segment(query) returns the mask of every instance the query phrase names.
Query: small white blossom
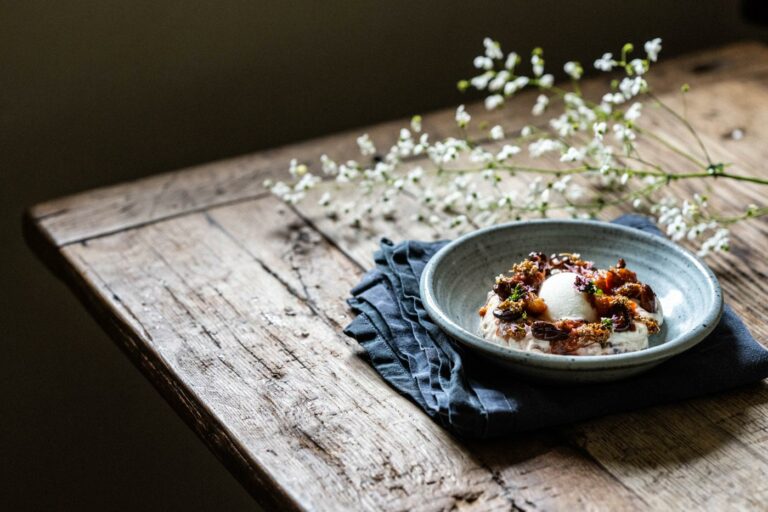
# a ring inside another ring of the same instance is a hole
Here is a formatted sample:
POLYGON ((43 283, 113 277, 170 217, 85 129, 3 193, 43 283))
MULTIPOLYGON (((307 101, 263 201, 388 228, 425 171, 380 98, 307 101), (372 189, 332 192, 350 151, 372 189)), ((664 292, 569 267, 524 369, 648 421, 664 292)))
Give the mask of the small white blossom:
POLYGON ((510 71, 513 71, 516 65, 520 59, 517 53, 514 52, 510 52, 507 57, 506 61, 505 62, 505 68, 510 71))
POLYGON ((456 111, 455 118, 457 125, 462 128, 466 127, 470 121, 471 117, 468 112, 467 113, 465 107, 463 104, 458 107, 456 111))
POLYGON ((493 154, 481 147, 475 147, 470 154, 470 161, 477 163, 486 163, 493 160, 493 154))
POLYGON ((593 126, 593 130, 595 138, 602 141, 605 134, 607 130, 607 124, 601 121, 594 124, 593 126))
POLYGON ((485 56, 479 56, 474 59, 473 64, 476 69, 490 70, 493 68, 493 60, 485 56))
POLYGON ((565 62, 564 70, 572 79, 576 80, 580 79, 583 74, 583 69, 581 65, 577 62, 573 61, 565 62))
POLYGON ((566 191, 568 185, 571 180, 572 176, 566 176, 561 179, 555 181, 552 185, 552 189, 557 192, 561 194, 566 191))
POLYGON ((521 132, 521 136, 524 137, 529 137, 533 132, 533 128, 530 126, 526 126, 522 128, 521 132))
POLYGON ((424 175, 424 171, 422 167, 417 166, 408 173, 407 178, 411 183, 418 183, 424 175))
POLYGON ((625 142, 634 140, 636 137, 634 131, 625 125, 620 123, 618 123, 613 125, 613 128, 615 139, 620 142, 625 142))
POLYGON ((538 77, 542 75, 544 70, 544 62, 542 58, 537 54, 533 54, 531 58, 531 63, 533 70, 534 76, 538 77))
POLYGON ((485 56, 491 59, 498 60, 503 59, 503 54, 500 48, 500 44, 487 36, 483 41, 485 49, 485 56))
POLYGON ((715 234, 703 243, 700 250, 698 251, 698 255, 704 257, 714 250, 723 251, 729 251, 729 231, 724 228, 716 230, 715 234))
POLYGON ((565 154, 562 155, 560 159, 561 162, 570 162, 579 161, 583 160, 586 154, 586 148, 578 148, 571 146, 573 147, 569 147, 565 154))
POLYGON ((528 148, 529 152, 532 157, 538 157, 545 153, 553 151, 559 151, 561 148, 561 143, 557 141, 549 139, 540 139, 530 144, 528 148))
POLYGON ((422 117, 419 115, 414 115, 411 120, 410 124, 411 128, 414 132, 419 133, 422 131, 422 117))
POLYGON ((331 195, 329 192, 325 192, 320 198, 318 202, 319 205, 322 206, 326 207, 330 205, 331 201, 331 195))
POLYGON ((490 129, 490 135, 491 139, 495 140, 499 140, 503 139, 505 135, 503 127, 499 125, 496 125, 490 129))
POLYGON ((551 119, 549 123, 552 128, 562 137, 566 137, 570 135, 574 132, 574 126, 569 117, 568 114, 563 114, 556 118, 551 119))
POLYGON ((501 94, 497 94, 486 97, 484 104, 487 110, 492 110, 504 103, 504 98, 501 94))
POLYGON ((289 172, 291 176, 295 178, 300 177, 307 173, 308 169, 305 164, 299 164, 296 158, 290 160, 289 167, 289 172))
POLYGON ((630 99, 637 95, 645 89, 647 85, 645 81, 642 77, 637 76, 633 78, 626 77, 621 81, 619 85, 619 89, 626 99, 630 99))
POLYGON ((647 71, 647 67, 645 61, 638 59, 634 59, 628 63, 631 68, 636 75, 643 75, 647 71))
POLYGON ((338 172, 338 167, 336 163, 325 154, 323 154, 320 158, 323 173, 327 175, 336 175, 338 172))
POLYGON ((658 55, 662 48, 662 42, 661 38, 655 38, 644 43, 644 48, 649 60, 653 62, 657 62, 658 55))
POLYGON ((635 103, 624 113, 624 118, 629 121, 636 121, 640 118, 641 114, 642 104, 640 103, 635 103))
POLYGON ((492 71, 488 71, 480 75, 473 77, 470 81, 471 85, 477 89, 482 90, 486 88, 489 82, 495 75, 492 71))
POLYGON ((498 91, 502 89, 510 78, 510 73, 505 70, 501 70, 490 82, 488 86, 488 91, 498 91))
POLYGON ((624 94, 619 93, 608 93, 603 96, 602 101, 606 103, 620 104, 625 102, 624 94))
POLYGON ((522 76, 516 78, 513 80, 506 83, 504 87, 504 94, 509 96, 520 90, 526 86, 529 82, 529 78, 522 76))
POLYGON ((368 134, 367 133, 362 135, 357 138, 357 144, 359 148, 362 155, 367 156, 372 155, 376 153, 376 149, 368 134))
POLYGON ((503 146, 496 156, 497 160, 502 162, 506 160, 512 156, 518 154, 522 150, 517 146, 507 144, 503 146))
POLYGON ((547 88, 551 88, 554 82, 554 76, 550 74, 546 74, 540 77, 538 82, 540 87, 547 88))
POLYGON ((599 70, 607 72, 612 70, 614 66, 613 56, 612 53, 604 53, 602 57, 594 61, 594 67, 599 70))
POLYGON ((532 113, 537 116, 543 114, 545 110, 549 103, 549 98, 544 94, 538 96, 537 100, 532 110, 532 113))

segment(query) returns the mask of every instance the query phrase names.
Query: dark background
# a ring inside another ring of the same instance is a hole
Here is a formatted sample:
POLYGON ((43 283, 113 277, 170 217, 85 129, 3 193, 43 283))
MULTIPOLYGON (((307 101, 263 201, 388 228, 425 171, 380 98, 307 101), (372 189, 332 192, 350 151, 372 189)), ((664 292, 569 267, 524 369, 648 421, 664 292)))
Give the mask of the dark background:
POLYGON ((250 498, 97 327, 70 294, 24 247, 19 226, 22 209, 45 199, 378 121, 462 102, 453 84, 472 73, 471 59, 480 52, 485 34, 501 40, 505 49, 526 53, 534 46, 544 46, 548 64, 576 58, 589 63, 608 49, 617 54, 622 44, 662 36, 666 57, 739 39, 767 40, 767 30, 743 22, 740 2, 730 0, 642 1, 364 1, 360 0, 300 1, 31 1, 0 1, 0 321, 3 351, 0 357, 0 507, 5 509, 194 510, 254 509, 250 498))

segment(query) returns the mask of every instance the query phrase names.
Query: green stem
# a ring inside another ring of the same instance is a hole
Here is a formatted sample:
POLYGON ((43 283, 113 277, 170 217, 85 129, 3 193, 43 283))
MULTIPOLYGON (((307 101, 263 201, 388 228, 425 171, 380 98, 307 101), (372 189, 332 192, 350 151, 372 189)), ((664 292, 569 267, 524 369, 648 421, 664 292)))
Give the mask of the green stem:
POLYGON ((636 126, 635 129, 640 133, 644 134, 666 147, 670 150, 697 165, 697 167, 705 168, 709 166, 702 161, 671 143, 665 139, 648 130, 646 130, 636 126))
POLYGON ((652 92, 646 93, 660 106, 666 111, 683 124, 696 140, 704 155, 710 167, 713 163, 707 150, 701 138, 688 120, 663 102, 656 96, 652 92))

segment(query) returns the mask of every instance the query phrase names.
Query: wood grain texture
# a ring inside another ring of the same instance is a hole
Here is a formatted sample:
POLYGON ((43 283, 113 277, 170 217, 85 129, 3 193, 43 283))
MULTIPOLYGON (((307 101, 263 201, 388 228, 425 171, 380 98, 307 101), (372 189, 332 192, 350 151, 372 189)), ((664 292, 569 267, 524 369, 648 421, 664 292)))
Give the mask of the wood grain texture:
MULTIPOLYGON (((262 194, 260 179, 282 172, 291 156, 308 162, 324 152, 336 156, 353 154, 354 136, 343 134, 64 198, 33 208, 25 217, 25 232, 31 246, 71 288, 139 368, 254 496, 270 508, 310 510, 577 510, 768 509, 768 387, 762 385, 678 404, 598 419, 572 426, 490 442, 466 442, 453 438, 385 384, 367 364, 355 343, 340 333, 351 317, 342 300, 370 263, 379 236, 429 238, 433 233, 402 218, 363 231, 328 221, 309 201, 291 209, 262 194)), ((680 59, 660 67, 654 84, 671 91, 682 82, 692 83, 688 111, 719 160, 738 162, 742 170, 768 177, 764 140, 768 140, 768 49, 748 43, 680 59), (735 127, 746 133, 740 142, 727 137, 735 127)), ((754 301, 730 301, 762 343, 768 342, 767 291, 754 276, 768 280, 768 222, 759 221, 739 226, 734 232, 733 252, 711 260, 729 299, 747 292, 754 301)), ((734 210, 750 202, 765 203, 763 189, 720 181, 709 192, 715 203, 734 210)), ((643 115, 674 142, 690 144, 665 118, 648 109, 643 115)), ((452 110, 428 117, 431 132, 446 133, 452 128, 452 110)), ((521 126, 531 121, 526 106, 503 112, 505 124, 521 126)), ((402 121, 371 127, 370 135, 391 136, 402 121)), ((675 157, 649 147, 654 157, 678 166, 675 157)), ((692 193, 691 185, 682 184, 677 193, 692 193)))

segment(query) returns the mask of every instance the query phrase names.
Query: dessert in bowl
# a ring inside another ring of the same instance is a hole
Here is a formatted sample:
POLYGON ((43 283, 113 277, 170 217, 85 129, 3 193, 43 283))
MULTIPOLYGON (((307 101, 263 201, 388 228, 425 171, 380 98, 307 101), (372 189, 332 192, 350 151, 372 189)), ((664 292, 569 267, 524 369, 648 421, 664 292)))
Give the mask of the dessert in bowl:
POLYGON ((638 374, 695 345, 714 329, 722 312, 722 294, 716 278, 705 264, 687 250, 659 236, 628 227, 603 222, 579 220, 540 220, 503 224, 475 231, 446 245, 427 263, 421 278, 421 298, 432 320, 455 340, 489 360, 511 370, 511 374, 541 380, 563 382, 591 382, 612 380, 638 374), (515 273, 515 263, 543 272, 536 282, 527 283, 515 273), (530 254, 547 255, 547 264, 537 260, 530 254), (609 280, 608 273, 633 279, 609 280), (506 288, 496 293, 497 284, 506 288))
POLYGON ((663 320, 662 306, 649 284, 638 281, 636 273, 628 268, 624 259, 620 257, 615 266, 600 270, 591 262, 574 253, 562 253, 549 256, 540 252, 531 252, 527 258, 515 264, 508 273, 497 276, 484 304, 480 309, 480 333, 483 338, 497 344, 522 350, 565 355, 605 355, 625 353, 645 349, 649 344, 649 336, 659 333, 663 320))

